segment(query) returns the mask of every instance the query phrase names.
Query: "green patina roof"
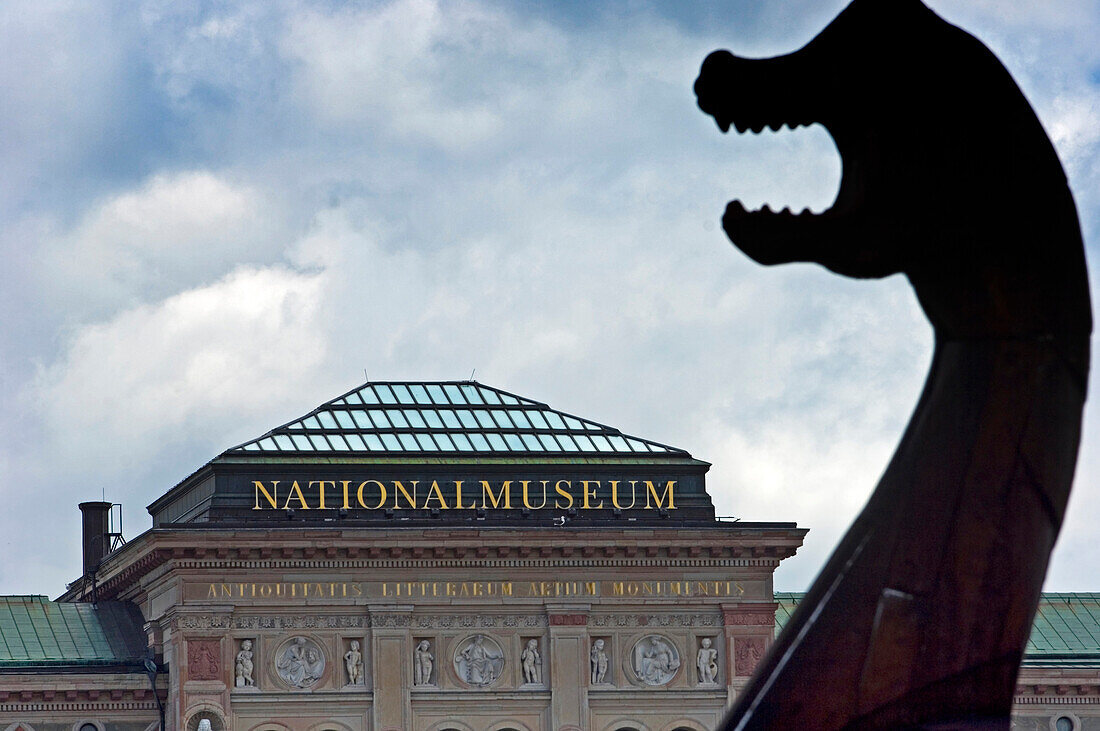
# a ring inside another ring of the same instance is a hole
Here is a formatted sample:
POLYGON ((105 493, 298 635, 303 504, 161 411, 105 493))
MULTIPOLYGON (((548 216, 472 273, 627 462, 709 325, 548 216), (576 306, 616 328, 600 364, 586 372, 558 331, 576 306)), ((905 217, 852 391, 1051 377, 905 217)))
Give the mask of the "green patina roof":
POLYGON ((52 602, 45 596, 31 595, 27 596, 0 596, 0 668, 21 668, 58 665, 78 666, 101 665, 140 665, 144 657, 143 619, 135 606, 127 602, 73 603, 52 602))
MULTIPOLYGON (((1044 593, 1041 597, 1023 662, 1024 666, 1100 666, 1100 593, 1044 593)), ((804 594, 799 592, 774 592, 775 599, 778 604, 776 612, 776 634, 785 626, 804 594)), ((993 616, 989 621, 998 621, 993 616)))
POLYGON ((571 456, 689 457, 684 450, 622 433, 617 429, 553 409, 546 404, 472 381, 453 382, 369 382, 318 407, 308 414, 227 451, 226 455, 274 453, 344 455, 358 454, 438 457, 442 455, 473 457, 490 455, 558 457, 571 456))

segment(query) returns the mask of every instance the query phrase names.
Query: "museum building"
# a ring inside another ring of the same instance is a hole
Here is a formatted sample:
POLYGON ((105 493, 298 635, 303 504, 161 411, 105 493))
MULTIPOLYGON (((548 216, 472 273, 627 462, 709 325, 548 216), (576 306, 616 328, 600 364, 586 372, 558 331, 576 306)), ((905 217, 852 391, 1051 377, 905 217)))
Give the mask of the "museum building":
MULTIPOLYGON (((644 439, 492 387, 466 382, 367 383, 284 425, 219 455, 149 505, 153 528, 124 544, 110 531, 110 503, 82 503, 84 572, 56 602, 37 596, 0 597, 0 729, 7 731, 149 731, 162 727, 192 731, 506 731, 675 731, 713 729, 768 647, 800 595, 773 593, 772 572, 799 548, 806 531, 792 523, 757 523, 717 518, 704 481, 709 465, 680 449, 644 439)), ((1100 596, 1051 594, 1043 599, 1017 698, 1016 727, 1060 731, 1100 728, 1100 596)))

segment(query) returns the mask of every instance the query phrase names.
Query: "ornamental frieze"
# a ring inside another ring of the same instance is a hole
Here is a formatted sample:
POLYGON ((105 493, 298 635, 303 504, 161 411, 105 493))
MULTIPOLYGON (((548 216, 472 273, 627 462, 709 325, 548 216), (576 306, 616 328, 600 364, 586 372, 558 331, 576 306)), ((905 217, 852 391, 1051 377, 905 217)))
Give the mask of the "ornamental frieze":
POLYGON ((589 617, 589 625, 597 627, 649 627, 653 626, 668 627, 714 627, 723 625, 719 615, 697 613, 693 614, 623 614, 594 614, 589 617))

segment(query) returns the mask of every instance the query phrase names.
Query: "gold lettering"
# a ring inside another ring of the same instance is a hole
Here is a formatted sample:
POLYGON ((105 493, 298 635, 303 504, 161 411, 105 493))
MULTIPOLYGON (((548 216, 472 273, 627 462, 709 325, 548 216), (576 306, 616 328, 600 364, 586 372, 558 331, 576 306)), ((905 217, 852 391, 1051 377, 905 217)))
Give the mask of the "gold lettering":
POLYGON ((214 583, 210 583, 207 595, 207 598, 217 598, 217 594, 216 587, 214 583))
POLYGON ((382 483, 376 480, 368 480, 359 484, 357 492, 357 500, 362 507, 368 509, 376 510, 381 508, 387 499, 387 489, 382 483), (380 491, 380 495, 378 504, 372 507, 367 505, 364 500, 363 493, 365 487, 368 483, 372 483, 378 486, 380 491))
POLYGON ((620 510, 626 510, 634 507, 636 500, 635 486, 636 482, 635 480, 629 481, 631 488, 631 493, 632 499, 629 506, 624 506, 618 503, 618 489, 619 481, 616 480, 611 481, 611 495, 613 506, 620 510))
POLYGON ((351 510, 349 490, 350 480, 342 480, 341 482, 343 497, 343 509, 347 510, 351 510))
POLYGON ((220 596, 232 598, 232 587, 228 584, 224 583, 220 585, 220 596))
POLYGON ((528 494, 528 490, 530 482, 529 480, 521 480, 523 504, 527 509, 536 510, 545 507, 547 499, 546 493, 546 489, 548 482, 547 480, 541 480, 540 482, 542 486, 542 502, 539 506, 535 506, 530 503, 528 494))
POLYGON ((410 508, 416 509, 417 505, 417 500, 416 496, 417 492, 418 480, 409 481, 412 487, 412 491, 411 495, 405 487, 403 483, 397 480, 393 481, 394 489, 394 509, 399 509, 398 498, 398 491, 403 495, 408 503, 410 508))
POLYGON ((597 480, 582 480, 583 494, 582 509, 598 509, 603 507, 603 501, 601 500, 599 504, 594 506, 590 505, 589 499, 596 497, 596 491, 601 486, 601 482, 597 480), (590 483, 596 485, 595 489, 590 490, 589 487, 590 483))
POLYGON ((310 509, 309 505, 308 505, 297 481, 293 481, 290 492, 288 493, 286 501, 283 507, 285 509, 290 508, 289 504, 291 500, 296 498, 300 502, 301 509, 306 510, 310 509))
POLYGON ((462 505, 462 488, 463 480, 455 480, 456 492, 456 509, 476 509, 476 502, 469 505, 462 505))
POLYGON ((511 481, 504 481, 501 486, 499 493, 495 496, 488 481, 482 480, 481 483, 482 489, 482 503, 481 507, 484 509, 488 508, 488 503, 491 499, 493 508, 500 508, 499 504, 503 496, 504 509, 511 509, 510 500, 510 489, 511 481))
POLYGON ((571 482, 567 480, 558 480, 555 485, 555 490, 559 495, 568 499, 568 503, 564 507, 561 503, 560 499, 556 499, 555 507, 559 509, 568 509, 573 507, 574 499, 570 492, 568 492, 562 488, 563 483, 567 488, 571 487, 571 482))
POLYGON ((585 587, 586 594, 594 596, 597 595, 597 586, 596 582, 586 582, 585 587))
POLYGON ((260 596, 263 598, 269 598, 272 594, 272 589, 271 585, 267 584, 260 584, 260 596))
POLYGON ((315 484, 319 484, 319 500, 318 509, 322 510, 327 509, 325 502, 326 495, 325 490, 325 485, 332 485, 335 489, 335 481, 318 480, 314 480, 307 483, 310 488, 315 484))
POLYGON ((433 480, 429 489, 423 505, 425 509, 429 507, 429 501, 434 497, 438 500, 441 509, 445 510, 449 509, 442 495, 437 481, 433 480))
POLYGON ((658 508, 664 508, 663 501, 666 497, 668 501, 667 509, 675 509, 674 498, 674 491, 675 481, 671 480, 666 482, 665 490, 662 496, 658 497, 656 489, 652 481, 646 480, 645 485, 647 486, 646 503, 646 509, 651 509, 650 499, 651 495, 658 508))
POLYGON ((513 588, 512 582, 502 582, 500 587, 500 591, 501 595, 506 596, 513 596, 512 586, 513 588))
POLYGON ((621 596, 625 595, 625 589, 624 582, 615 582, 612 584, 613 596, 621 596))
POLYGON ((361 584, 357 583, 352 584, 352 593, 356 596, 362 596, 363 593, 361 584))
POLYGON ((278 489, 277 491, 278 479, 271 482, 274 495, 268 492, 261 481, 253 481, 255 497, 255 504, 253 510, 260 510, 261 508, 259 499, 261 492, 265 498, 273 509, 278 509, 277 505, 278 489))

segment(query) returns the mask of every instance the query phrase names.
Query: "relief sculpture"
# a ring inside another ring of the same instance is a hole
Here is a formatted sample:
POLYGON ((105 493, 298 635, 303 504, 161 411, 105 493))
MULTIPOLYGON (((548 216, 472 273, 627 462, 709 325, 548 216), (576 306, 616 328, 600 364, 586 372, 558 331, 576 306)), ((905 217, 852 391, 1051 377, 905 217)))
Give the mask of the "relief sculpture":
POLYGON ((307 688, 313 686, 322 677, 325 667, 325 656, 320 647, 313 641, 307 638, 298 636, 294 638, 277 653, 276 668, 279 677, 292 687, 301 688, 307 688))
POLYGON ((680 657, 675 645, 667 638, 660 635, 649 635, 641 639, 634 645, 631 655, 631 666, 639 680, 650 686, 660 686, 669 683, 674 677, 680 666, 680 657))
POLYGON ((504 665, 504 654, 499 644, 491 638, 485 635, 477 634, 458 644, 455 652, 454 665, 458 677, 471 685, 486 686, 493 684, 499 677, 504 665))

